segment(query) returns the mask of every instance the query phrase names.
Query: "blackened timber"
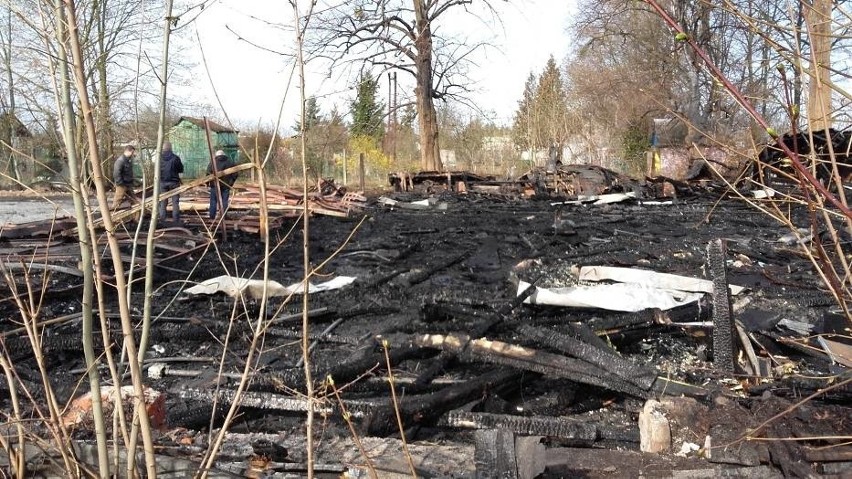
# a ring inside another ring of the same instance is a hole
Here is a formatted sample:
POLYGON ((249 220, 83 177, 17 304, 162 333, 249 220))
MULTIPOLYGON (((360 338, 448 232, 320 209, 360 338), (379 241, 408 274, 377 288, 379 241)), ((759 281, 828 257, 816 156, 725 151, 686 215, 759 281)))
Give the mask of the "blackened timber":
MULTIPOLYGON (((481 321, 471 329, 471 334, 475 337, 480 337, 485 335, 493 328, 504 321, 514 308, 518 307, 530 296, 536 291, 536 285, 542 276, 540 276, 531 281, 527 288, 514 298, 500 307, 495 316, 481 321)), ((415 387, 421 388, 426 386, 433 379, 455 361, 457 356, 457 352, 443 350, 436 361, 431 364, 419 375, 414 384, 415 387)))
POLYGON ((427 386, 433 379, 439 375, 456 360, 458 354, 448 351, 441 351, 431 364, 428 365, 417 377, 413 386, 416 388, 422 388, 427 386))
MULTIPOLYGON (((517 380, 521 375, 519 372, 501 369, 497 369, 460 384, 444 388, 440 390, 429 394, 405 396, 399 403, 399 409, 405 429, 418 425, 435 424, 444 413, 483 396, 486 391, 493 391, 516 386, 517 380)), ((398 428, 394 406, 388 397, 370 404, 371 413, 367 414, 362 426, 367 434, 383 436, 397 432, 398 428)))
POLYGON ((598 439, 598 431, 596 425, 590 422, 570 421, 563 418, 553 417, 528 417, 498 414, 480 413, 461 411, 450 411, 441 422, 441 425, 446 425, 450 427, 470 429, 504 429, 523 435, 544 436, 570 440, 572 444, 590 446, 598 439))
POLYGON ((483 338, 471 340, 468 336, 461 334, 452 335, 423 335, 415 338, 413 342, 421 346, 441 349, 459 354, 459 359, 467 361, 477 360, 502 365, 555 377, 569 379, 574 381, 624 393, 641 398, 648 398, 648 392, 612 374, 586 362, 564 356, 543 352, 533 349, 498 341, 491 341, 483 338))
MULTIPOLYGON (((270 325, 293 324, 301 324, 304 315, 301 311, 297 313, 289 314, 273 317, 269 322, 270 325)), ((336 315, 336 312, 326 307, 313 309, 308 311, 308 317, 312 320, 317 320, 323 317, 336 315)))
POLYGON ((412 275, 406 278, 406 282, 408 286, 413 286, 422 282, 428 279, 435 274, 445 269, 462 262, 469 258, 473 252, 471 251, 467 251, 445 261, 440 263, 430 268, 412 275))
POLYGON ((848 447, 843 448, 839 446, 837 448, 829 449, 804 448, 803 452, 805 459, 809 462, 852 462, 852 448, 848 447))
POLYGON ((602 331, 616 330, 632 326, 648 326, 654 324, 655 317, 653 310, 644 310, 633 313, 615 314, 611 314, 604 317, 595 317, 589 321, 589 326, 595 330, 602 331))
POLYGON ((517 463, 514 434, 510 431, 503 429, 493 429, 491 430, 476 430, 475 435, 475 444, 474 459, 476 466, 476 479, 494 478, 507 479, 518 479, 517 463))
POLYGON ((714 365, 718 370, 728 373, 734 373, 736 353, 734 339, 734 328, 730 292, 727 278, 726 255, 726 246, 724 240, 716 239, 709 242, 707 248, 707 260, 713 285, 712 303, 713 307, 713 351, 714 365))
POLYGON ((611 352, 612 346, 599 337, 589 325, 581 322, 569 322, 565 324, 570 331, 571 335, 591 346, 596 347, 606 352, 611 352))
MULTIPOLYGON (((355 361, 338 364, 332 367, 328 367, 320 377, 324 378, 329 375, 339 384, 351 381, 373 369, 380 371, 384 371, 386 364, 385 352, 377 345, 375 349, 366 356, 355 361)), ((410 359, 421 359, 430 357, 435 355, 435 353, 424 349, 418 345, 407 344, 392 340, 390 343, 396 345, 389 349, 387 353, 392 367, 404 361, 410 359)))
POLYGON ((361 289, 367 290, 371 290, 376 288, 384 284, 389 282, 398 276, 406 272, 406 269, 397 269, 385 274, 366 282, 362 283, 361 289))
POLYGON ((547 376, 567 379, 580 383, 620 392, 636 397, 646 399, 650 397, 649 393, 617 377, 578 360, 572 360, 583 364, 578 367, 570 368, 565 363, 570 362, 571 358, 562 358, 564 363, 557 366, 552 364, 544 364, 523 359, 508 357, 480 355, 479 359, 490 363, 513 367, 519 370, 534 372, 547 376))
POLYGON ((612 352, 605 351, 568 336, 549 329, 526 325, 522 325, 516 330, 528 338, 596 366, 646 390, 650 389, 656 377, 656 372, 648 368, 642 368, 620 357, 612 352))
MULTIPOLYGON (((358 360, 341 363, 329 363, 321 358, 314 361, 314 377, 323 378, 330 376, 339 384, 344 384, 372 371, 384 371, 386 363, 384 352, 375 348, 364 357, 358 360)), ((286 389, 301 390, 305 384, 303 368, 291 368, 284 370, 256 373, 249 387, 252 391, 282 391, 286 389)), ((434 351, 428 350, 418 346, 403 345, 399 347, 391 348, 388 353, 391 365, 394 366, 408 359, 429 357, 435 355, 434 351)))
MULTIPOLYGON (((303 412, 308 410, 308 401, 300 397, 287 396, 271 393, 245 391, 240 398, 240 406, 266 410, 293 412, 303 412)), ((216 391, 188 388, 179 392, 180 398, 196 402, 212 404, 214 400, 218 403, 226 405, 232 405, 237 396, 236 391, 227 389, 216 391)), ((313 409, 317 412, 332 412, 330 407, 321 407, 315 404, 313 409)))

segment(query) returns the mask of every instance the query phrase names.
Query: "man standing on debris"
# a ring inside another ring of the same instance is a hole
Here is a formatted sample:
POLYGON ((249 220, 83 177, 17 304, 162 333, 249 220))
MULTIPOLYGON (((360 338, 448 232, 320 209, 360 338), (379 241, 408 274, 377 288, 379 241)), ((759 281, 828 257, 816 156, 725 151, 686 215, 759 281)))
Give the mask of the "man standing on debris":
MULTIPOLYGON (((229 200, 229 195, 230 191, 238 176, 237 172, 220 177, 217 182, 215 179, 209 182, 210 192, 210 196, 209 219, 215 219, 218 208, 218 200, 220 193, 222 202, 221 209, 223 216, 227 209, 229 200)), ((208 165, 207 174, 217 173, 235 166, 235 163, 227 156, 223 150, 218 150, 215 154, 214 163, 213 161, 208 165)))
POLYGON ((113 172, 113 179, 115 186, 115 191, 111 207, 114 212, 124 201, 128 201, 132 207, 139 202, 133 190, 134 183, 132 158, 135 154, 135 146, 131 145, 126 145, 123 154, 116 159, 113 172))
MULTIPOLYGON (((173 190, 181 185, 181 179, 180 175, 184 170, 181 158, 172 151, 172 146, 170 142, 164 142, 161 155, 160 170, 160 180, 161 194, 173 190)), ((179 195, 175 194, 172 198, 172 217, 175 222, 180 221, 180 214, 179 195)), ((168 199, 161 201, 159 207, 159 217, 165 220, 168 199)))

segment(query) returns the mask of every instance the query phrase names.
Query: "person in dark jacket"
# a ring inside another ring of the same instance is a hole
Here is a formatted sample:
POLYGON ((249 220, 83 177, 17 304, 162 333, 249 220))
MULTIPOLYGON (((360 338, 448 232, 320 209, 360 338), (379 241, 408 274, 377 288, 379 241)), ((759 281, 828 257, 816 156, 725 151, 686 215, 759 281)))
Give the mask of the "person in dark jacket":
POLYGON ((113 181, 115 185, 115 191, 111 207, 112 210, 116 210, 121 204, 127 201, 133 206, 139 202, 133 190, 134 183, 132 158, 135 154, 135 147, 132 145, 127 145, 123 154, 116 159, 113 172, 113 181))
MULTIPOLYGON (((222 204, 221 210, 223 214, 227 209, 229 201, 230 190, 236 181, 238 174, 234 173, 219 177, 219 181, 213 180, 209 181, 210 192, 210 197, 209 218, 213 220, 216 216, 218 208, 218 200, 219 192, 217 192, 217 183, 221 194, 222 204)), ((236 165, 221 149, 215 152, 215 168, 213 161, 208 165, 207 174, 218 173, 236 165)))
MULTIPOLYGON (((172 190, 180 186, 181 182, 180 174, 184 172, 184 167, 182 163, 181 158, 172 151, 172 146, 170 142, 164 142, 161 155, 160 168, 160 186, 161 194, 172 190)), ((171 197, 172 203, 172 217, 175 222, 180 221, 180 214, 179 195, 175 195, 171 197)), ((159 210, 159 218, 165 219, 168 199, 160 201, 159 210)))

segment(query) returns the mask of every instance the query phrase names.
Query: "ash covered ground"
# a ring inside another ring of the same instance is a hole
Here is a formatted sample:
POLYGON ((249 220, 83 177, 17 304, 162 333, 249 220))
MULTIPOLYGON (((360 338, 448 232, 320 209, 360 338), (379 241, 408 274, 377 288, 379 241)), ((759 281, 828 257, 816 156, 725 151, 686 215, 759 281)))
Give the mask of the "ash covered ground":
MULTIPOLYGON (((669 477, 680 471, 693 477, 767 477, 850 473, 849 447, 837 440, 743 441, 743 435, 810 394, 849 379, 848 369, 823 351, 783 340, 822 333, 844 335, 847 325, 799 246, 778 241, 790 231, 744 203, 700 196, 661 206, 628 202, 602 206, 554 205, 549 201, 443 194, 427 209, 390 208, 371 201, 363 216, 347 218, 317 217, 310 220, 310 260, 315 267, 327 260, 314 282, 345 275, 357 278, 351 286, 310 295, 313 376, 325 401, 318 432, 318 458, 332 476, 364 462, 352 444, 337 401, 322 381, 331 374, 359 432, 383 477, 407 472, 387 383, 386 358, 391 361, 406 431, 420 475, 435 477, 487 477, 499 467, 500 431, 510 431, 510 437, 533 437, 529 458, 516 442, 516 477, 669 477), (575 285, 572 271, 578 266, 620 266, 708 279, 706 244, 720 238, 727 242, 728 282, 748 289, 733 298, 734 316, 753 339, 766 370, 763 378, 744 373, 745 354, 736 354, 737 374, 725 374, 715 368, 711 326, 691 324, 713 321, 709 296, 672 310, 629 312, 519 304, 517 280, 534 281, 539 288, 575 285), (640 453, 639 415, 648 399, 660 400, 669 422, 672 445, 662 453, 640 453), (500 359, 477 343, 457 349, 423 345, 422 335, 496 341, 552 355, 529 363, 516 356, 500 359), (571 338, 650 378, 647 388, 602 367, 587 368, 564 350, 571 338), (839 452, 829 460, 814 451, 839 452), (523 462, 534 472, 518 473, 523 462), (391 346, 386 357, 382 340, 391 346)), ((261 303, 250 299, 237 301, 225 295, 187 296, 184 288, 222 274, 259 278, 264 251, 258 235, 232 231, 212 247, 171 261, 155 272, 154 323, 146 372, 161 359, 166 366, 147 380, 147 385, 163 394, 167 410, 157 436, 163 455, 193 461, 207 445, 207 430, 218 427, 228 399, 213 407, 213 389, 234 390, 261 303), (219 358, 224 356, 225 377, 218 380, 219 358)), ((248 388, 258 401, 241 408, 218 466, 239 474, 251 458, 265 454, 267 475, 285 477, 304 461, 304 413, 285 401, 305 388, 300 345, 301 297, 272 299, 267 307, 269 327, 248 388)), ((848 384, 822 394, 760 430, 759 437, 849 437, 852 433, 848 384)), ((74 321, 46 328, 44 343, 52 380, 63 403, 79 395, 85 365, 79 341, 80 325, 74 321)), ((270 278, 287 286, 302 279, 302 231, 292 218, 271 232, 270 278)), ((38 376, 31 349, 21 334, 9 334, 4 343, 21 377, 39 396, 38 376)), ((78 290, 46 295, 40 315, 46 320, 80 311, 78 290)), ((14 304, 0 302, 3 332, 20 327, 14 304)), ((138 317, 143 299, 140 284, 130 300, 138 317)), ((67 286, 79 280, 56 273, 52 284, 67 286)), ((3 411, 9 411, 8 386, 0 385, 3 411)), ((79 426, 74 433, 81 441, 92 439, 91 431, 79 426)), ((393 197, 404 202, 423 197, 401 192, 393 197)), ((118 310, 113 291, 107 297, 109 309, 118 310)), ((806 226, 805 210, 793 215, 806 226)), ((110 333, 118 336, 117 318, 110 333)))

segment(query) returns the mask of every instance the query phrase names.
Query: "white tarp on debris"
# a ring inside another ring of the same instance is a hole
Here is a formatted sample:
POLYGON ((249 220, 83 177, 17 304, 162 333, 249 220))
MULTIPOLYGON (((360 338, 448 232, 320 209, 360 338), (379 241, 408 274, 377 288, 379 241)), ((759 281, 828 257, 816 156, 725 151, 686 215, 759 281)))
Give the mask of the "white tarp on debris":
MULTIPOLYGON (((582 281, 614 281, 624 283, 635 283, 659 289, 674 290, 690 292, 713 293, 713 283, 709 280, 652 271, 643 269, 599 266, 586 266, 580 268, 578 279, 582 281)), ((735 285, 728 285, 732 295, 737 295, 743 291, 743 287, 735 285)))
MULTIPOLYGON (((595 308, 615 311, 634 312, 652 308, 666 310, 699 300, 704 293, 713 293, 713 282, 708 280, 634 268, 625 268, 600 266, 581 267, 575 274, 580 281, 615 281, 615 284, 598 284, 546 289, 539 287, 524 303, 568 307, 595 308)), ((523 293, 530 284, 519 280, 518 295, 523 293)), ((730 285, 731 294, 736 295, 744 290, 742 286, 730 285)))
POLYGON ((636 196, 635 192, 629 192, 625 193, 614 193, 597 195, 587 196, 578 195, 578 200, 582 202, 587 202, 591 201, 593 205, 599 205, 623 202, 629 199, 634 199, 636 196))
MULTIPOLYGON (((592 308, 628 312, 636 312, 651 308, 666 310, 699 300, 703 293, 659 289, 651 286, 633 283, 617 283, 588 286, 580 286, 556 288, 550 289, 537 287, 535 292, 525 300, 525 304, 532 304, 556 306, 586 308, 592 308)), ((522 294, 531 284, 519 280, 518 295, 522 294)))
MULTIPOLYGON (((356 279, 355 277, 340 276, 326 282, 315 284, 310 282, 309 292, 313 293, 331 290, 338 289, 353 283, 356 279)), ((295 295, 304 293, 303 282, 295 283, 287 287, 288 292, 292 291, 295 295)))
MULTIPOLYGON (((232 297, 243 295, 252 298, 258 298, 262 296, 264 281, 255 279, 241 278, 225 275, 209 279, 185 290, 188 295, 210 295, 220 292, 232 297)), ((269 280, 267 284, 269 297, 284 296, 292 294, 301 294, 303 290, 303 282, 298 282, 286 287, 275 281, 269 280)), ((340 276, 334 279, 324 283, 315 284, 311 283, 309 289, 309 293, 314 293, 341 288, 354 282, 356 278, 344 276, 340 276)))
POLYGON ((628 192, 626 193, 615 193, 596 195, 578 195, 576 200, 560 202, 552 202, 550 206, 565 205, 580 205, 585 204, 600 205, 623 202, 629 199, 636 199, 636 192, 628 192))
POLYGON ((431 198, 410 202, 402 202, 384 196, 380 196, 377 201, 380 204, 391 207, 415 210, 427 210, 431 209, 444 210, 448 210, 448 204, 445 202, 440 202, 435 198, 431 198))

